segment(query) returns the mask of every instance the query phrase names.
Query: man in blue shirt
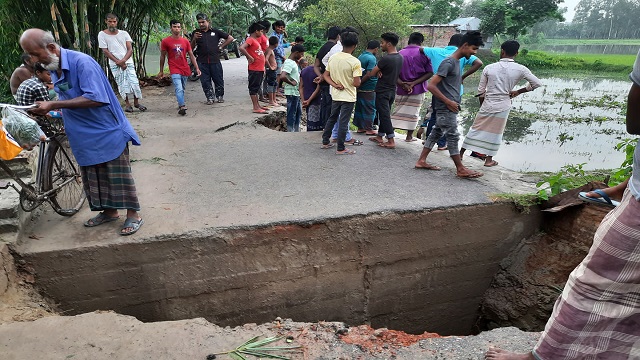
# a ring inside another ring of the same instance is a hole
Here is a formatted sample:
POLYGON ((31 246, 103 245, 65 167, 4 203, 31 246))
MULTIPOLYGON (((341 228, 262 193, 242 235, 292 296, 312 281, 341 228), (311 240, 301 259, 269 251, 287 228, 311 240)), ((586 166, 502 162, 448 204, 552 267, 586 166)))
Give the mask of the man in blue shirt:
MULTIPOLYGON (((375 105, 375 89, 378 78, 373 76, 366 83, 362 83, 357 90, 357 97, 353 120, 353 124, 358 128, 357 133, 373 136, 377 135, 377 131, 373 130, 373 122, 376 114, 375 105)), ((367 43, 367 48, 359 57, 363 71, 363 75, 373 70, 377 63, 376 55, 381 44, 376 40, 372 40, 367 43)))
MULTIPOLYGON (((441 62, 455 52, 461 44, 460 44, 463 34, 455 34, 450 39, 448 46, 441 48, 423 48, 424 53, 431 61, 434 73, 436 73, 441 62)), ((484 63, 474 55, 472 55, 469 59, 463 58, 460 60, 460 64, 462 76, 462 82, 467 77, 477 71, 484 63), (464 72, 464 68, 468 65, 472 67, 466 72, 464 72)), ((425 127, 427 127, 427 131, 425 136, 428 136, 436 122, 435 111, 433 111, 431 117, 423 122, 417 134, 417 138, 421 138, 425 127)), ((446 137, 444 136, 437 142, 438 150, 446 150, 446 137)), ((463 85, 461 85, 460 97, 463 93, 463 85)), ((434 109, 434 97, 432 97, 432 109, 434 109)))
POLYGON ((45 101, 36 103, 38 107, 33 112, 41 116, 54 109, 63 108, 66 133, 73 153, 81 169, 83 185, 92 211, 102 211, 97 215, 83 224, 89 228, 119 219, 118 209, 127 209, 127 218, 121 230, 120 235, 130 235, 136 232, 144 222, 138 213, 140 208, 129 162, 128 142, 140 146, 140 140, 127 119, 103 70, 94 59, 83 53, 60 48, 51 33, 40 29, 29 29, 20 37, 20 44, 24 51, 30 55, 32 59, 43 64, 51 73, 55 91, 59 96, 59 101, 45 101))

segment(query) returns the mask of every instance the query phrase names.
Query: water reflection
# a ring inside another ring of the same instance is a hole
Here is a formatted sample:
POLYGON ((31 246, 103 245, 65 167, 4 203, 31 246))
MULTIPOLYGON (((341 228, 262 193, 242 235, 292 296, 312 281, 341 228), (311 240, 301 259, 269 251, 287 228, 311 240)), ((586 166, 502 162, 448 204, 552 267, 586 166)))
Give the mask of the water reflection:
MULTIPOLYGON (((630 83, 626 82, 599 78, 579 79, 551 78, 543 78, 544 87, 518 97, 513 100, 513 107, 505 131, 503 144, 495 158, 505 167, 517 171, 556 171, 566 164, 588 163, 584 169, 606 169, 618 167, 624 159, 624 154, 615 150, 614 146, 623 138, 630 137, 625 131, 624 120, 624 106, 630 83)), ((463 101, 463 110, 460 116, 460 132, 465 135, 472 124, 479 107, 478 99, 467 94, 463 101)), ((477 85, 470 81, 465 81, 466 89, 477 89, 477 85)))

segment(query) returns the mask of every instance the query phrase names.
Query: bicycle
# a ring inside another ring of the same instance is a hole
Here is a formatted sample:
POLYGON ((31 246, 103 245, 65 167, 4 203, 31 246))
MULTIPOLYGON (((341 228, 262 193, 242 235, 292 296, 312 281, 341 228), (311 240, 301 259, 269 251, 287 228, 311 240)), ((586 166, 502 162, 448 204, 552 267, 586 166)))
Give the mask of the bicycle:
POLYGON ((25 110, 32 107, 19 106, 8 104, 0 104, 0 109, 10 107, 24 115, 36 121, 46 136, 38 145, 39 150, 35 180, 28 183, 24 182, 7 164, 4 160, 0 159, 0 166, 21 188, 10 182, 0 183, 0 189, 12 188, 19 193, 19 200, 21 208, 27 212, 33 211, 43 203, 48 202, 56 213, 63 216, 71 216, 78 212, 84 203, 86 198, 84 191, 79 167, 71 151, 61 118, 47 118, 41 117, 37 118, 29 114, 25 110))

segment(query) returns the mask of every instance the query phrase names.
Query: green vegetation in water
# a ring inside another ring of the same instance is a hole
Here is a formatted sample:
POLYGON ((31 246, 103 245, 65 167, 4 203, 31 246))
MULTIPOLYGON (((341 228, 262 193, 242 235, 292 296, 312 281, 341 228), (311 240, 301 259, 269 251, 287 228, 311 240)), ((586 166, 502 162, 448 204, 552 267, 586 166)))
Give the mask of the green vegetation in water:
MULTIPOLYGON (((604 94, 599 96, 591 98, 581 98, 573 99, 565 98, 565 102, 571 105, 571 109, 582 108, 589 106, 596 107, 606 109, 619 109, 619 114, 622 115, 626 114, 627 110, 627 102, 618 101, 615 96, 608 94, 604 94)), ((567 90, 573 90, 571 89, 564 89, 567 90)))
POLYGON ((519 111, 512 111, 510 115, 511 119, 526 119, 532 122, 536 121, 565 123, 576 124, 584 123, 585 124, 589 124, 593 123, 600 124, 612 121, 619 121, 621 119, 604 116, 598 116, 591 114, 583 116, 569 115, 563 115, 539 113, 519 111))
MULTIPOLYGON (((610 73, 628 76, 632 69, 635 59, 635 55, 603 54, 583 54, 575 55, 553 54, 541 51, 529 51, 526 49, 521 49, 519 54, 516 58, 517 62, 528 67, 532 70, 541 70, 566 71, 574 73, 579 72, 585 72, 610 73)), ((499 52, 491 52, 486 50, 478 52, 478 56, 487 64, 499 61, 499 52)))
POLYGON ((545 45, 640 45, 640 39, 545 39, 544 42, 545 45))

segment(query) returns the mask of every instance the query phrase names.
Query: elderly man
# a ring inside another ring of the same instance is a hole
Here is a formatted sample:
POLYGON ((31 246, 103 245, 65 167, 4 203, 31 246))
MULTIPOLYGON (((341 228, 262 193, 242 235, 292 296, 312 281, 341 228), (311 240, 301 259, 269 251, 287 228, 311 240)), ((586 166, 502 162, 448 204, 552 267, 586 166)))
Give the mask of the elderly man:
POLYGON ((105 22, 108 28, 98 33, 98 43, 104 54, 109 60, 109 65, 119 90, 121 96, 125 101, 125 112, 134 112, 129 100, 130 93, 134 99, 134 107, 144 112, 148 109, 143 105, 139 104, 139 100, 142 96, 138 78, 137 77, 132 56, 133 52, 132 47, 132 39, 126 31, 117 29, 118 19, 116 15, 110 13, 105 16, 105 22))
POLYGON ((208 105, 212 105, 216 99, 218 103, 224 103, 224 87, 223 68, 220 59, 220 51, 235 39, 232 36, 220 30, 211 27, 208 17, 201 13, 195 16, 199 26, 199 30, 194 30, 191 36, 191 47, 195 49, 195 53, 199 67, 202 73, 200 80, 208 105), (212 80, 215 87, 215 98, 212 84, 212 80), (225 39, 221 45, 220 39, 225 39))
POLYGON ((73 153, 81 169, 83 185, 92 211, 101 211, 98 215, 85 222, 84 226, 91 227, 114 221, 119 218, 118 209, 127 209, 126 219, 120 231, 120 235, 131 235, 137 231, 144 222, 138 213, 140 208, 130 166, 128 144, 140 145, 140 140, 127 119, 115 95, 103 70, 95 60, 86 54, 61 48, 55 41, 52 33, 39 29, 28 29, 21 35, 20 42, 22 49, 29 54, 34 62, 40 62, 50 71, 54 86, 60 100, 37 102, 38 106, 33 112, 41 116, 56 108, 63 108, 66 133, 73 153))

